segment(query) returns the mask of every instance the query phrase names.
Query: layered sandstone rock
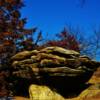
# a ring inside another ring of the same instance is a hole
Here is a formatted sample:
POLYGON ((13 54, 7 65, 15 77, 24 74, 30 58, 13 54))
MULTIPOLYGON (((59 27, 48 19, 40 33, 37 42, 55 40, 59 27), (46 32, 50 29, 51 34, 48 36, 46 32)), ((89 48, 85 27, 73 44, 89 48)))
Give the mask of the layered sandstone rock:
POLYGON ((34 77, 38 78, 39 77, 45 80, 46 76, 48 77, 48 81, 49 79, 50 78, 55 78, 55 79, 59 77, 60 78, 64 78, 67 82, 67 78, 69 82, 70 80, 68 79, 75 81, 75 80, 80 83, 80 82, 83 83, 89 80, 89 79, 100 64, 99 62, 93 61, 89 58, 85 56, 79 56, 81 55, 77 52, 72 50, 67 50, 63 48, 57 47, 49 47, 42 49, 39 51, 35 50, 31 51, 27 51, 21 52, 17 54, 11 58, 12 63, 12 67, 16 70, 12 73, 21 77, 25 77, 27 78, 36 76, 34 77), (35 76, 32 76, 32 72, 33 74, 35 76))
MULTIPOLYGON (((12 75, 15 77, 20 78, 19 80, 19 84, 22 80, 23 84, 29 83, 28 85, 32 84, 45 85, 50 86, 50 88, 54 88, 58 92, 64 97, 66 94, 63 95, 64 92, 74 91, 74 92, 78 90, 83 85, 88 82, 88 81, 96 70, 100 65, 100 63, 92 60, 89 57, 85 56, 81 56, 78 52, 71 50, 67 50, 63 48, 59 47, 49 47, 39 50, 25 51, 21 52, 17 54, 11 58, 11 67, 13 68, 12 75)), ((19 85, 22 86, 23 88, 23 85, 19 85)), ((49 91, 51 90, 46 89, 49 91)), ((33 91, 32 89, 31 92, 33 91)), ((18 84, 17 86, 19 86, 18 84)), ((27 87, 28 89, 28 86, 27 87)), ((52 95, 52 92, 51 93, 52 95)), ((41 94, 40 95, 41 97, 41 94)))

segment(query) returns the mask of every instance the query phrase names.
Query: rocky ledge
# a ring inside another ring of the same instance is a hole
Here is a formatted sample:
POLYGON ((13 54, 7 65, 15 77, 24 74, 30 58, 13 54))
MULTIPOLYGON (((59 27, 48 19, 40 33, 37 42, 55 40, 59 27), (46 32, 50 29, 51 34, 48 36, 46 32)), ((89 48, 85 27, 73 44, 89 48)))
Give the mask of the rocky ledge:
MULTIPOLYGON (((12 70, 13 83, 14 82, 17 80, 17 84, 15 86, 17 87, 16 91, 18 91, 14 94, 19 95, 23 93, 25 94, 26 92, 24 91, 28 91, 29 87, 31 84, 39 85, 39 88, 42 84, 42 86, 46 86, 51 89, 52 89, 58 93, 60 93, 64 98, 69 95, 70 92, 75 94, 76 90, 78 94, 80 91, 82 91, 77 89, 83 88, 84 84, 86 84, 96 70, 100 65, 100 63, 90 59, 89 57, 85 56, 81 56, 80 53, 77 52, 72 50, 68 50, 60 47, 46 47, 46 48, 39 50, 25 51, 18 53, 12 57, 11 57, 10 61, 12 70)), ((33 93, 32 88, 30 88, 31 94, 33 93)), ((38 99, 41 100, 43 99, 38 99)))

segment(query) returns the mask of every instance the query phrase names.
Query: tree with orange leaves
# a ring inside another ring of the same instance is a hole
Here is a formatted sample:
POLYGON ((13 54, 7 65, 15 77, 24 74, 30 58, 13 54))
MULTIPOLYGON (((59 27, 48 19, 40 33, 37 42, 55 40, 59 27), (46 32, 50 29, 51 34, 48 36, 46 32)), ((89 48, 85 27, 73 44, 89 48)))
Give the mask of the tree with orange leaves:
POLYGON ((74 34, 70 34, 70 32, 66 29, 68 28, 63 28, 65 29, 61 32, 57 34, 56 33, 56 37, 59 39, 55 40, 50 40, 45 43, 44 46, 57 46, 62 47, 67 49, 74 50, 80 52, 79 41, 78 43, 76 36, 75 38, 74 34))
POLYGON ((0 0, 0 62, 4 61, 4 57, 5 59, 10 56, 11 56, 17 52, 18 51, 20 51, 26 49, 30 50, 31 49, 35 46, 32 45, 34 45, 32 36, 33 34, 36 30, 36 28, 30 29, 25 29, 24 27, 26 22, 26 18, 21 18, 21 15, 20 10, 24 5, 22 0, 0 0), (27 44, 25 44, 25 42, 26 40, 27 44))

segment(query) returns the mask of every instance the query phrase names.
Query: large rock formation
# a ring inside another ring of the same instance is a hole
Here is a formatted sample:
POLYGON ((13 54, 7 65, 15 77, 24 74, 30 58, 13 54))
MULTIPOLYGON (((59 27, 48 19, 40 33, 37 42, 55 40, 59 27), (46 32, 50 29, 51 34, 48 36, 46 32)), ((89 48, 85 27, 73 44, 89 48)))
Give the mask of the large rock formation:
MULTIPOLYGON (((26 87, 28 88, 29 84, 35 84, 41 85, 40 84, 49 86, 52 88, 58 89, 56 91, 60 93, 64 96, 65 96, 64 92, 67 90, 67 92, 70 92, 75 91, 89 80, 93 74, 100 65, 100 63, 92 60, 89 57, 85 56, 81 56, 78 52, 71 50, 67 50, 63 48, 57 47, 48 47, 40 50, 36 50, 28 51, 21 52, 17 54, 11 58, 11 67, 13 68, 12 75, 14 78, 15 79, 19 79, 17 86, 23 87, 23 83, 25 85, 27 84, 27 86, 26 87), (18 83, 23 82, 20 84, 18 83)), ((22 88, 19 88, 19 92, 21 89, 22 88)), ((24 89, 23 91, 25 91, 24 89)))

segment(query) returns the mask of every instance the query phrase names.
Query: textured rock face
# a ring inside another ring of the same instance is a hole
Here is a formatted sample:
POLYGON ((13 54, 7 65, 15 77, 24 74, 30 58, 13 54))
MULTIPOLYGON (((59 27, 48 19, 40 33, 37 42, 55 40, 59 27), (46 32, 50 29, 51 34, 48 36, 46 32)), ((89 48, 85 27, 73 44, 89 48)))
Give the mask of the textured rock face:
MULTIPOLYGON (((55 88, 57 88, 59 93, 65 92, 65 90, 67 91, 71 90, 75 92, 74 90, 78 90, 77 89, 88 81, 96 70, 100 65, 100 63, 92 60, 86 56, 79 56, 81 55, 77 52, 72 50, 67 50, 63 48, 57 47, 49 47, 42 49, 38 51, 39 50, 27 51, 21 52, 17 54, 11 58, 11 66, 13 69, 12 75, 15 77, 20 78, 19 82, 20 81, 21 81, 25 84, 24 85, 29 82, 27 85, 27 88, 29 84, 39 84, 46 85, 55 88)), ((20 87, 22 86, 23 88, 23 85, 20 85, 20 87)), ((47 90, 49 91, 48 88, 47 90)))
POLYGON ((75 97, 63 98, 59 93, 55 92, 53 91, 55 90, 50 90, 49 87, 45 86, 45 90, 45 91, 44 91, 44 87, 43 89, 44 86, 38 85, 31 85, 29 89, 30 93, 29 91, 31 100, 33 96, 33 98, 38 98, 38 100, 43 100, 41 99, 42 97, 43 96, 46 98, 46 100, 50 99, 49 100, 100 100, 100 68, 98 68, 98 69, 91 78, 91 79, 87 82, 91 85, 89 86, 85 89, 82 90, 79 95, 75 97), (44 93, 44 96, 43 94, 42 96, 43 93, 40 93, 40 91, 43 92, 44 92, 44 93), (50 94, 52 95, 48 95, 48 98, 46 94, 48 94, 47 93, 49 94, 52 93, 50 94), (45 92, 46 91, 49 91, 46 93, 45 92), (36 92, 37 95, 35 95, 36 92), (35 89, 35 94, 34 92, 35 89), (49 98, 51 97, 52 99, 49 98), (41 98, 39 98, 40 96, 41 98))
POLYGON ((99 100, 100 98, 100 84, 94 84, 96 85, 92 85, 87 89, 82 92, 78 98, 77 96, 77 100, 99 100))
POLYGON ((29 89, 30 99, 31 100, 64 100, 64 98, 60 95, 55 92, 46 86, 32 85, 31 85, 29 89))
POLYGON ((12 64, 12 66, 15 70, 16 71, 12 73, 21 77, 27 77, 25 78, 33 77, 32 74, 33 73, 36 78, 44 78, 45 81, 46 76, 52 79, 58 77, 62 78, 63 80, 63 76, 66 80, 67 81, 71 77, 74 82, 76 79, 77 83, 82 81, 83 83, 87 81, 100 64, 94 61, 90 60, 91 59, 85 56, 79 56, 81 55, 77 52, 72 50, 67 50, 63 48, 57 47, 49 47, 42 49, 39 51, 35 50, 31 51, 27 51, 21 52, 17 54, 11 58, 12 64), (82 78, 84 79, 81 79, 82 78))

